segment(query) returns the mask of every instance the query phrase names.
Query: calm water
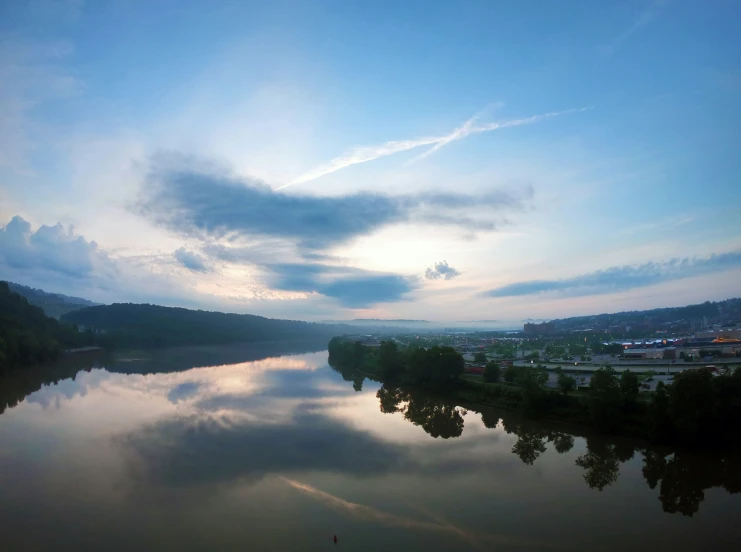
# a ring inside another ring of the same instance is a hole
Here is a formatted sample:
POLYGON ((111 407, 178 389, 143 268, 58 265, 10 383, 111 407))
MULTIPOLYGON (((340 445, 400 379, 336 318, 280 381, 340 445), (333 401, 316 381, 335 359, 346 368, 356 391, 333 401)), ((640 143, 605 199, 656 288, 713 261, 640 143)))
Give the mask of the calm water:
POLYGON ((0 380, 0 550, 250 550, 303 551, 344 549, 353 551, 578 550, 738 550, 741 543, 741 462, 738 457, 675 455, 626 440, 613 440, 520 420, 510 413, 475 410, 440 404, 423 395, 407 396, 373 382, 339 374, 327 366, 327 351, 299 354, 301 345, 288 350, 276 345, 216 349, 196 348, 165 351, 145 361, 85 358, 0 380))

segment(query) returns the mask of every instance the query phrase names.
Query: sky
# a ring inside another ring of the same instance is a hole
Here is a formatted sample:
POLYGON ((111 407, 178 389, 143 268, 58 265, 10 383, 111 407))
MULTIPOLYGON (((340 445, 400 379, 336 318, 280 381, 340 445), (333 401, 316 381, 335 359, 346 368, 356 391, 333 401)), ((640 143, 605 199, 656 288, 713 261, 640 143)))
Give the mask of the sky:
POLYGON ((695 303, 741 296, 741 154, 741 4, 733 0, 697 0, 385 2, 321 1, 34 1, 0 3, 0 279, 102 302, 140 302, 307 320, 374 318, 450 321, 542 319, 695 303))

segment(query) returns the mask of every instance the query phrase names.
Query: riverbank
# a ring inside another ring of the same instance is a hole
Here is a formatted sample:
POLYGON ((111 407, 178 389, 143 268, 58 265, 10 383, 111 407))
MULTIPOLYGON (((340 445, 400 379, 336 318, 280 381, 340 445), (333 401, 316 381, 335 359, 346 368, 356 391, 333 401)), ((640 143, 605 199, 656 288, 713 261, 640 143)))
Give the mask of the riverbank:
POLYGON ((741 370, 714 376, 706 369, 687 370, 657 384, 655 392, 642 392, 641 379, 634 373, 626 371, 619 373, 607 366, 593 372, 587 385, 581 385, 564 370, 559 374, 558 389, 548 388, 549 372, 536 366, 515 366, 502 371, 495 365, 491 372, 488 365, 481 379, 465 375, 463 357, 450 347, 412 348, 401 350, 392 342, 382 342, 380 347, 371 348, 335 337, 329 344, 329 363, 349 381, 362 386, 362 378, 367 377, 383 383, 384 394, 394 398, 396 389, 402 393, 419 392, 433 394, 444 400, 519 411, 528 418, 589 427, 608 435, 643 438, 654 442, 698 448, 741 446, 741 370))

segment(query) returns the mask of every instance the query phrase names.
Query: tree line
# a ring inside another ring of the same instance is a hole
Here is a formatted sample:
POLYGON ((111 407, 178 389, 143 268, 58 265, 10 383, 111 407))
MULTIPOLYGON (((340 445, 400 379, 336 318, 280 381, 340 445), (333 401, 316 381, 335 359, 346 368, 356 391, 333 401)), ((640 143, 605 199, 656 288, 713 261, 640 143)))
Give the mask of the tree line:
POLYGON ((64 314, 61 320, 94 329, 97 343, 106 348, 144 348, 189 345, 216 345, 245 342, 270 341, 286 341, 317 338, 325 339, 337 333, 337 326, 288 320, 272 319, 254 315, 214 312, 145 304, 113 304, 82 309, 64 314))
POLYGON ((377 348, 366 347, 359 342, 345 339, 341 337, 335 337, 329 343, 328 348, 330 364, 363 371, 374 375, 385 381, 408 385, 414 385, 438 391, 447 390, 455 387, 464 371, 465 362, 461 354, 451 347, 435 345, 429 348, 410 346, 400 350, 395 341, 382 341, 377 348))
POLYGON ((62 323, 45 315, 42 309, 29 303, 27 299, 11 291, 7 282, 0 282, 0 372, 7 371, 15 368, 28 366, 56 359, 63 348, 79 347, 91 344, 93 337, 90 332, 81 332, 72 324, 62 323))
POLYGON ((418 387, 474 403, 499 405, 520 410, 529 418, 548 418, 591 426, 604 433, 638 436, 660 443, 679 443, 689 446, 704 444, 728 445, 741 443, 741 368, 728 375, 714 376, 706 369, 688 370, 676 375, 671 385, 658 384, 656 392, 641 394, 639 375, 628 370, 619 374, 609 366, 593 371, 587 390, 578 392, 575 378, 562 370, 558 370, 558 389, 549 389, 545 385, 549 378, 548 372, 540 366, 501 366, 495 361, 488 362, 484 369, 482 382, 463 377, 465 363, 462 356, 450 347, 434 346, 428 349, 411 346, 400 350, 394 341, 382 341, 379 347, 365 347, 359 342, 335 337, 329 343, 329 363, 345 370, 358 370, 374 376, 382 382, 402 387, 418 387))
POLYGON ((727 375, 714 376, 706 369, 686 370, 676 375, 669 385, 659 382, 655 392, 641 394, 639 375, 627 369, 619 374, 608 365, 593 372, 586 392, 574 392, 577 379, 560 369, 556 368, 558 390, 545 389, 544 384, 548 379, 548 373, 542 368, 508 366, 502 370, 495 361, 487 363, 483 375, 483 403, 489 395, 495 400, 506 402, 534 418, 543 417, 566 418, 578 423, 588 423, 604 433, 625 434, 645 437, 660 443, 679 443, 692 446, 702 444, 741 444, 741 368, 727 375))

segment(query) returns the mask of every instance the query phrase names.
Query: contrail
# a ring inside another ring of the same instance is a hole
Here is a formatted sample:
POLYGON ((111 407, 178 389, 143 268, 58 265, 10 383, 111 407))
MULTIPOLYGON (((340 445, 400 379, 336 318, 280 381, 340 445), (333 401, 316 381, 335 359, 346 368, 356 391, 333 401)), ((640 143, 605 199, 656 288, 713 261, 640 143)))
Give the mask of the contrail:
POLYGON ((293 185, 310 181, 353 165, 375 160, 383 157, 429 145, 434 146, 414 159, 421 159, 438 150, 451 142, 464 138, 470 135, 511 127, 531 124, 561 115, 589 110, 589 107, 540 114, 522 119, 491 123, 475 126, 476 116, 470 119, 447 135, 434 137, 426 137, 410 140, 390 141, 380 145, 357 148, 347 154, 331 160, 327 163, 314 168, 287 183, 275 188, 275 191, 281 190, 293 185))

